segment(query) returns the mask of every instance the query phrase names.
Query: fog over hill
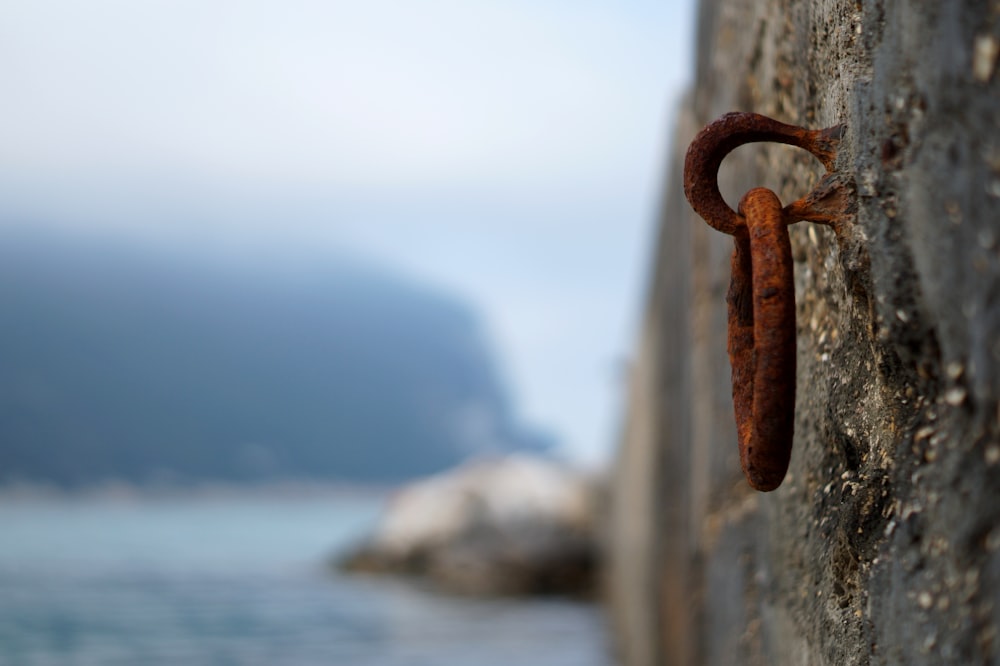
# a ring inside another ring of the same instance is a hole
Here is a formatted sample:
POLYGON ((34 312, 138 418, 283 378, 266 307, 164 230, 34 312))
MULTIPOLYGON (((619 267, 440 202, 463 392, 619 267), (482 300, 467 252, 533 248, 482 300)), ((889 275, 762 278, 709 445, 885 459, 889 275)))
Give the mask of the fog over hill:
POLYGON ((141 245, 5 232, 0 247, 0 481, 24 480, 76 485, 110 480, 153 481, 254 480, 296 478, 390 482, 438 471, 475 452, 547 448, 548 438, 519 424, 476 313, 456 298, 412 283, 354 259, 307 263, 226 261, 141 245))

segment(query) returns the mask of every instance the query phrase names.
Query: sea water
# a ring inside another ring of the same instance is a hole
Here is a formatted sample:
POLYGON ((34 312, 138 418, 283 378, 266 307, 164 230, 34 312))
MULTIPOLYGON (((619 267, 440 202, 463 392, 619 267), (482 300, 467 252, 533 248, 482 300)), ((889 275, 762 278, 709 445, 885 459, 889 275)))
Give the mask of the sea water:
POLYGON ((384 500, 377 496, 334 493, 230 493, 219 496, 0 498, 0 666, 148 666, 172 664, 187 666, 508 666, 605 666, 610 663, 604 619, 597 605, 563 599, 481 600, 444 596, 407 581, 348 576, 332 571, 329 558, 361 537, 376 519, 384 500))

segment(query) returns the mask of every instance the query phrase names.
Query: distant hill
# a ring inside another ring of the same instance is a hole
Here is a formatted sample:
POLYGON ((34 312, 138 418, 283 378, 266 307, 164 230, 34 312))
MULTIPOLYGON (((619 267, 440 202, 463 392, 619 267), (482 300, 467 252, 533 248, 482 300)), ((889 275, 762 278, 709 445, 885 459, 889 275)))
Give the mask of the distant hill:
POLYGON ((508 397, 472 309, 453 298, 354 261, 331 260, 328 264, 221 262, 137 246, 21 234, 4 234, 0 251, 0 480, 44 480, 72 486, 115 479, 139 482, 299 478, 391 482, 442 470, 474 452, 546 448, 549 440, 516 424, 508 397))

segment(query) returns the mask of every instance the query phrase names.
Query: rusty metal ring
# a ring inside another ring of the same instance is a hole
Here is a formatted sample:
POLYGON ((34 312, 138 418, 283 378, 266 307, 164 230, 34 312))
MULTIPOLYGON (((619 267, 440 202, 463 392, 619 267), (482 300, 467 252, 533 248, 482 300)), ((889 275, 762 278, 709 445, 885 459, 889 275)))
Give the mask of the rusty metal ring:
POLYGON ((685 161, 684 191, 693 208, 713 228, 734 236, 735 246, 731 261, 732 275, 728 296, 728 349, 732 370, 733 396, 741 464, 750 486, 761 491, 775 490, 781 483, 789 465, 793 437, 796 379, 796 333, 793 264, 787 225, 803 219, 835 226, 852 205, 842 175, 832 172, 843 126, 811 131, 788 125, 754 113, 729 113, 704 128, 690 145, 685 161), (811 193, 783 208, 776 194, 762 187, 751 190, 740 201, 739 212, 733 211, 723 200, 717 184, 718 169, 727 154, 740 145, 760 141, 773 141, 797 146, 809 151, 823 163, 829 173, 811 193))
POLYGON ((769 189, 757 188, 747 193, 740 202, 739 211, 749 233, 735 236, 736 245, 732 257, 732 277, 727 297, 729 352, 732 371, 732 391, 741 464, 745 476, 752 487, 761 491, 769 491, 779 487, 789 466, 793 438, 796 385, 796 329, 792 255, 785 216, 779 198, 769 189))
MULTIPOLYGON (((839 125, 821 130, 808 130, 783 123, 759 114, 746 112, 732 112, 724 115, 701 130, 690 145, 685 158, 684 183, 685 195, 698 214, 717 230, 735 236, 743 225, 742 219, 723 199, 717 184, 718 170, 725 156, 739 146, 755 142, 777 142, 805 149, 817 158, 832 176, 837 149, 845 126, 839 125)), ((811 194, 794 202, 783 210, 795 221, 802 220, 830 223, 832 218, 824 206, 816 204, 826 196, 831 184, 830 179, 824 179, 811 194)))

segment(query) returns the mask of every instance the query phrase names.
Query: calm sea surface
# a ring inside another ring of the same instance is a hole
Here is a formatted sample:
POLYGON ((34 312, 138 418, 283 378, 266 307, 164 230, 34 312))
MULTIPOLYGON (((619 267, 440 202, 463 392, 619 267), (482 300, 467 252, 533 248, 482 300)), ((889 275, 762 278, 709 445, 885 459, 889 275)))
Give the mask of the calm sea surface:
POLYGON ((325 567, 330 554, 349 545, 370 527, 382 504, 378 499, 334 495, 284 496, 270 495, 156 499, 0 499, 0 666, 232 665, 303 666, 319 665, 370 666, 607 666, 610 662, 603 616, 595 606, 570 601, 469 600, 436 595, 401 582, 340 576, 325 567))

